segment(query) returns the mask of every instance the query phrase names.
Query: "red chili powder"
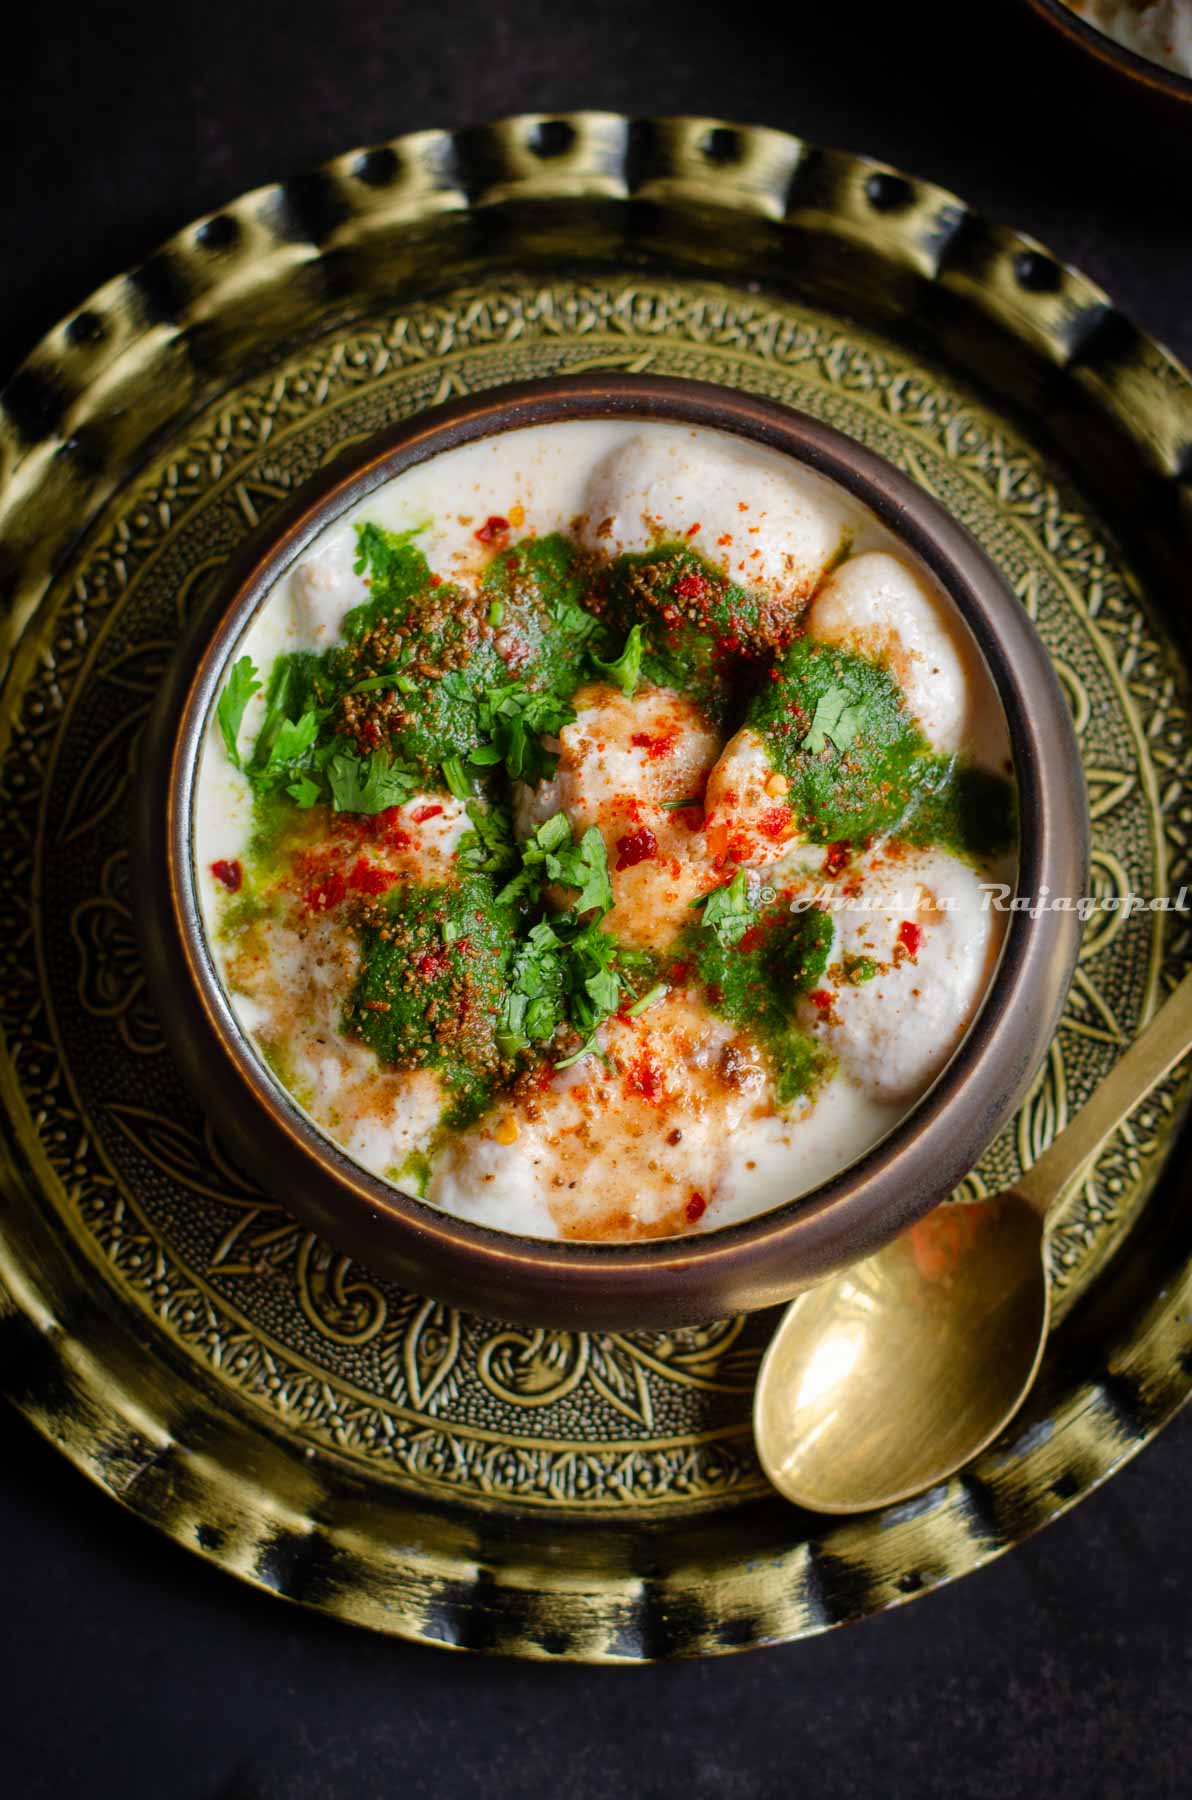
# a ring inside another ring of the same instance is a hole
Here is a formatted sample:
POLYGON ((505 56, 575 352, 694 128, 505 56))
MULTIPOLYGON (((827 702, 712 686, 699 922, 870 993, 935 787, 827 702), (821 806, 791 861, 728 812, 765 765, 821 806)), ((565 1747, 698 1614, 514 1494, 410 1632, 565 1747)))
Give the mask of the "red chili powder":
POLYGON ((345 897, 346 887, 343 875, 338 871, 333 871, 306 891, 305 904, 309 910, 324 912, 337 906, 345 897))
POLYGON ((678 742, 679 731, 677 726, 673 726, 654 734, 644 732, 634 733, 631 738, 632 745, 645 750, 649 760, 660 760, 670 755, 678 742))
POLYGON ((618 854, 616 868, 618 872, 653 858, 657 851, 657 840, 655 834, 645 825, 615 841, 618 854))
POLYGON ((450 958, 445 949, 429 949, 416 953, 412 959, 413 968, 420 977, 427 980, 433 979, 444 972, 449 966, 450 958))
POLYGON ((365 858, 360 858, 354 866, 347 880, 347 885, 355 892, 371 895, 378 895, 385 892, 397 879, 396 874, 371 864, 365 858))
POLYGON ((656 1103, 664 1094, 664 1074, 657 1061, 647 1052, 643 1052, 630 1064, 626 1073, 624 1085, 627 1095, 637 1095, 650 1104, 656 1103))
POLYGON ((905 920, 900 924, 897 939, 898 944, 913 961, 916 957, 922 942, 922 929, 920 925, 914 922, 905 920))
POLYGON ((763 813, 757 821, 757 830, 764 836, 774 840, 782 838, 787 832, 791 824, 792 814, 790 807, 778 805, 763 813))

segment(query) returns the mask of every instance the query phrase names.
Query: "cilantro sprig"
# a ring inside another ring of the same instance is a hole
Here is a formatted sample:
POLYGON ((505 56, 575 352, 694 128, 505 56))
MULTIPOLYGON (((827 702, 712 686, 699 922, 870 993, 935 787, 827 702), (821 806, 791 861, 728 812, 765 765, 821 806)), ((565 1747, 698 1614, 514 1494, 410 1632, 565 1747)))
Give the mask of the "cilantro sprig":
POLYGON ((478 768, 503 764, 510 778, 532 784, 553 774, 557 758, 541 742, 543 735, 555 735, 576 717, 573 708, 553 694, 533 691, 520 682, 513 682, 489 689, 480 699, 478 724, 488 741, 472 752, 468 760, 478 768))
POLYGON ((576 917, 595 910, 602 918, 613 906, 613 895, 604 842, 598 829, 590 826, 577 844, 573 842, 570 822, 564 812, 558 812, 542 824, 520 848, 521 868, 497 897, 501 903, 517 899, 536 903, 547 880, 578 889, 578 896, 571 909, 576 917))
POLYGON ((350 742, 337 737, 322 745, 318 740, 329 710, 302 704, 303 696, 295 694, 294 665, 289 659, 278 660, 266 691, 265 715, 248 758, 239 749, 239 736, 248 701, 263 688, 254 664, 247 655, 232 666, 227 684, 216 706, 217 720, 230 760, 244 773, 258 796, 282 790, 304 811, 321 801, 330 803, 335 811, 374 814, 407 800, 419 785, 417 772, 379 748, 362 757, 350 742))
POLYGON ((297 785, 297 776, 310 759, 323 717, 317 708, 305 707, 294 717, 290 708, 291 667, 288 661, 278 662, 266 690, 265 715, 248 759, 241 754, 239 740, 247 704, 264 686, 252 658, 245 655, 232 665, 226 685, 216 705, 217 721, 229 760, 235 768, 243 772, 258 791, 265 791, 292 781, 297 785))
POLYGON ((514 960, 498 1027, 498 1042, 504 1054, 513 1055, 536 1044, 549 1043, 561 1026, 567 1025, 580 1036, 580 1047, 554 1065, 559 1070, 570 1068, 590 1054, 600 1054, 597 1039, 599 1029, 612 1014, 632 1010, 635 1002, 631 976, 652 969, 652 961, 645 953, 626 949, 594 922, 576 930, 569 914, 536 923, 514 960))
POLYGON ((520 848, 521 868, 498 894, 498 902, 538 903, 547 880, 574 889, 576 897, 565 911, 535 923, 515 957, 499 1021, 498 1041, 507 1055, 550 1041, 561 1026, 569 1026, 581 1039, 580 1048, 555 1066, 566 1069, 597 1049, 596 1034, 606 1019, 637 1000, 633 976, 653 973, 653 960, 645 953, 625 948, 599 926, 614 904, 604 840, 594 826, 575 843, 568 817, 560 811, 544 822, 520 848))
POLYGON ((232 666, 227 684, 217 704, 217 719, 229 759, 238 770, 242 767, 238 744, 239 733, 249 700, 260 690, 262 685, 252 659, 246 655, 237 660, 232 666))

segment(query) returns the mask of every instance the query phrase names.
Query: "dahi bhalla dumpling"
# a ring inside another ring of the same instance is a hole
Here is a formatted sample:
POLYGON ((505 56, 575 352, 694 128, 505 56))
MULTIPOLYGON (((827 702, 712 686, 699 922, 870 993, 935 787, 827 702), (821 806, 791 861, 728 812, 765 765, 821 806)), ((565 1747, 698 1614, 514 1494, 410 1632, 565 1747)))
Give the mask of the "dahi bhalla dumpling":
MULTIPOLYGON (((424 1151, 450 1098, 434 1071, 427 1069, 387 1073, 378 1069, 374 1058, 342 1033, 343 1016, 360 969, 356 948, 324 904, 363 859, 355 855, 330 873, 312 877, 314 885, 297 896, 290 918, 269 921, 268 935, 246 930, 227 966, 240 1016, 254 1034, 272 1068, 299 1102, 316 1117, 335 1119, 337 1139, 349 1155, 371 1168, 400 1166, 408 1156, 424 1151)), ((367 867, 380 867, 381 857, 367 867)))
POLYGON ((941 850, 883 852, 874 852, 855 864, 840 896, 849 906, 835 911, 836 935, 832 962, 819 988, 799 1001, 800 1022, 837 1056, 841 1069, 876 1100, 909 1103, 920 1097, 947 1063, 969 1025, 991 977, 1002 940, 1006 916, 987 904, 979 876, 966 864, 941 850))
POLYGON ((762 736, 750 726, 744 726, 731 738, 707 779, 705 836, 710 853, 723 863, 766 864, 786 854, 797 837, 795 822, 786 798, 791 786, 787 778, 775 769, 762 736))
POLYGON ((681 541, 738 584, 782 596, 799 611, 830 564, 848 542, 850 525, 843 503, 831 490, 792 469, 777 469, 772 458, 723 438, 710 442, 706 435, 641 433, 599 460, 585 490, 584 535, 590 546, 608 555, 648 550, 665 541, 681 541))
POLYGON ((508 1228, 538 1235, 620 1240, 668 1235, 699 1224, 731 1158, 734 1136, 773 1108, 773 1085, 764 1058, 746 1032, 709 1014, 689 995, 674 990, 641 1017, 613 1017, 601 1029, 602 1056, 589 1058, 507 1098, 454 1143, 436 1164, 428 1198, 452 1212, 489 1221, 497 1210, 508 1228))
POLYGON ((345 613, 368 598, 368 588, 354 570, 348 556, 333 553, 340 545, 332 535, 328 546, 298 561, 289 578, 292 598, 292 630, 294 638, 305 647, 322 647, 336 641, 345 613))
POLYGON ((566 814, 576 840, 595 825, 604 841, 615 904, 603 927, 634 947, 664 948, 689 920, 691 902, 721 879, 708 857, 701 827, 704 790, 722 740, 694 703, 664 689, 643 689, 630 698, 608 683, 595 682, 578 689, 572 703, 578 716, 560 732, 558 764, 552 777, 532 788, 517 784, 515 820, 522 838, 560 811, 566 814))
MULTIPOLYGON (((910 713, 933 751, 950 756, 979 745, 990 751, 989 680, 981 668, 976 648, 951 603, 900 557, 886 552, 869 552, 852 557, 831 573, 815 596, 805 622, 807 634, 817 642, 838 646, 885 667, 898 683, 910 713)), ((1003 726, 995 754, 999 764, 1005 754, 1003 726)))

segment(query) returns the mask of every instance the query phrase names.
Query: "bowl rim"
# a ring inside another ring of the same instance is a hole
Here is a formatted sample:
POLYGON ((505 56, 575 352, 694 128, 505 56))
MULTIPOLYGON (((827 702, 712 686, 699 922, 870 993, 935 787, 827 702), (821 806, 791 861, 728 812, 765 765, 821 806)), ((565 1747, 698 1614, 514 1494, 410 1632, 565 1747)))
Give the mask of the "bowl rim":
POLYGON ((618 1328, 633 1324, 682 1323, 772 1304, 879 1245, 950 1192, 1011 1112, 1050 1045, 1075 961, 1080 926, 1075 912, 1011 913, 1000 959, 967 1035, 934 1083, 882 1140, 812 1191, 741 1221, 704 1232, 624 1244, 530 1238, 460 1218, 404 1193, 355 1162, 308 1118, 252 1048, 223 989, 199 910, 191 836, 197 763, 225 672, 261 603, 307 547, 345 512, 406 469, 462 444, 530 426, 601 417, 666 422, 725 432, 778 451, 834 481, 878 516, 932 571, 965 619, 982 652, 1006 714, 1014 755, 1020 819, 1018 893, 1083 894, 1089 827, 1078 753, 1068 708, 1040 638, 994 563, 943 506, 881 456, 807 414, 742 391, 678 378, 594 371, 491 388, 403 420, 352 448, 312 479, 241 549, 200 611, 158 697, 138 805, 138 892, 158 894, 137 907, 150 985, 185 1073, 210 1110, 226 1111, 231 1146, 294 1210, 359 1259, 435 1295, 530 1322, 618 1328), (1045 779, 1063 766, 1068 780, 1045 779))
POLYGON ((1075 46, 1127 78, 1136 81, 1185 105, 1192 105, 1192 79, 1129 48, 1075 12, 1061 0, 1026 0, 1029 7, 1052 27, 1067 37, 1075 46))

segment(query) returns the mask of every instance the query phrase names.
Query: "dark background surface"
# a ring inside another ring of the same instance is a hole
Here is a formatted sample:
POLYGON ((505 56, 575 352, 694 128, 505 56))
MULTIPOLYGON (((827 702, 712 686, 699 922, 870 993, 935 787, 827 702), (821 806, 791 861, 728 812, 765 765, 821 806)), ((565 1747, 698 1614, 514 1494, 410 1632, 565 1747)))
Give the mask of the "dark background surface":
MULTIPOLYGON (((370 1638, 249 1591, 162 1541, 94 1492, 11 1414, 0 1414, 0 1792, 15 1796, 120 1795, 202 1800, 303 1800, 309 1796, 685 1796, 1063 1796, 1186 1796, 1192 1787, 1192 1671, 1187 1500, 1192 1481, 1192 1415, 1184 1415, 1135 1464, 1061 1523, 991 1568, 913 1606, 819 1640, 727 1661, 612 1671, 494 1664, 370 1638)), ((781 30, 758 10, 675 0, 576 9, 530 0, 498 10, 473 3, 363 8, 254 0, 163 0, 82 10, 31 8, 0 54, 0 380, 56 318, 201 211, 344 150, 410 129, 584 106, 759 121, 883 158, 952 187, 989 215, 1031 232, 1100 281, 1135 320, 1192 360, 1192 245, 1187 176, 1177 177, 1136 131, 1114 133, 1042 60, 1013 0, 971 6, 860 4, 788 9, 781 30)))

